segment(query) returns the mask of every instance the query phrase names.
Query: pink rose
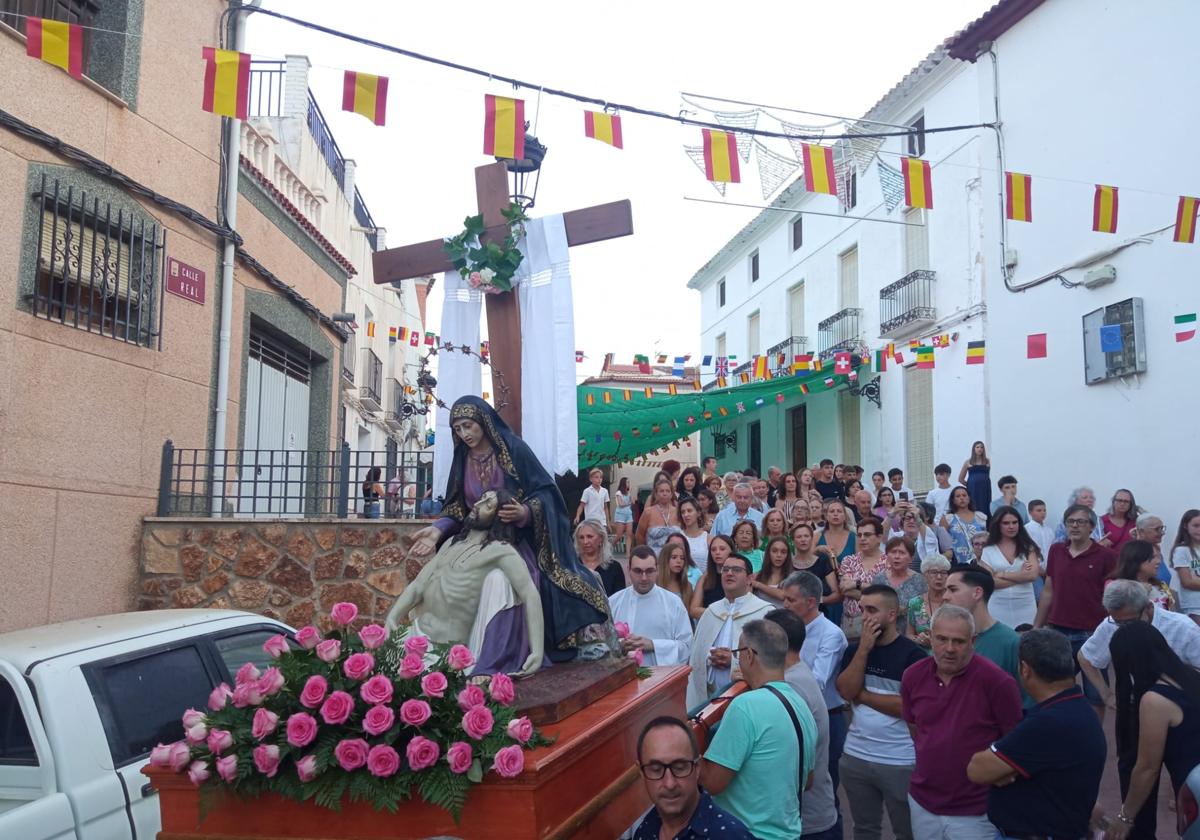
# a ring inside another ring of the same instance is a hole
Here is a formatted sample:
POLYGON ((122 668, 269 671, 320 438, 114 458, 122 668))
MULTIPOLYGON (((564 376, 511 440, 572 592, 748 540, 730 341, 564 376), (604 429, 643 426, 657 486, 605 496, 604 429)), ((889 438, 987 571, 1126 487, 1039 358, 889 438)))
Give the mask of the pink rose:
POLYGON ((266 709, 260 707, 255 713, 252 723, 252 736, 257 740, 261 740, 269 734, 275 731, 279 720, 278 715, 266 709))
POLYGON ((270 778, 276 774, 280 761, 280 750, 278 746, 264 744, 255 748, 252 753, 254 763, 258 771, 270 778))
POLYGON ((412 770, 417 771, 433 766, 440 756, 440 749, 437 743, 427 738, 420 736, 415 736, 409 742, 406 749, 406 755, 408 763, 412 770))
POLYGON ((416 654, 423 657, 428 651, 429 643, 428 637, 418 635, 408 637, 404 643, 406 653, 411 654, 416 654))
POLYGON ((341 650, 341 644, 338 640, 328 639, 318 643, 316 647, 316 653, 318 658, 327 663, 334 662, 339 658, 341 650))
POLYGON ((170 745, 169 749, 168 762, 171 769, 177 773, 182 771, 187 766, 191 759, 190 750, 187 744, 183 741, 177 741, 170 745))
POLYGON ((232 695, 232 691, 226 683, 221 683, 210 693, 208 701, 208 707, 210 710, 217 711, 224 709, 228 700, 232 695))
POLYGON ((316 756, 311 754, 302 758, 296 762, 297 773, 301 782, 309 782, 316 778, 317 775, 316 756))
POLYGON ((359 632, 359 638, 365 648, 369 650, 378 649, 387 639, 389 634, 387 629, 383 626, 378 624, 371 624, 362 628, 359 632))
POLYGON ((419 654, 413 653, 408 653, 403 657, 399 673, 399 677, 403 679, 409 679, 417 676, 425 670, 424 658, 419 654))
POLYGON ((182 715, 182 721, 184 729, 189 729, 198 724, 203 724, 206 720, 206 716, 202 713, 194 709, 190 708, 182 715))
POLYGON ((351 623, 358 616, 358 608, 353 602, 341 602, 334 605, 331 611, 331 616, 334 622, 341 626, 345 626, 351 623))
POLYGON ((355 680, 362 680, 371 672, 375 665, 375 659, 370 653, 356 653, 349 656, 343 664, 343 671, 348 678, 355 680))
POLYGON ((193 784, 198 786, 203 782, 210 778, 211 774, 205 762, 198 760, 191 763, 188 769, 188 777, 193 784))
POLYGON ((305 747, 315 739, 318 729, 318 725, 315 719, 307 713, 301 712, 290 715, 287 721, 286 726, 287 740, 289 744, 298 747, 305 747))
POLYGON ((468 281, 471 286, 477 288, 483 283, 482 278, 479 271, 469 272, 468 281))
POLYGON ((474 664, 474 658, 471 652, 466 646, 460 645, 453 645, 450 650, 447 659, 449 667, 456 671, 462 671, 474 664))
POLYGON ((530 720, 526 717, 519 717, 511 720, 507 726, 507 733, 509 737, 519 742, 524 743, 528 742, 533 736, 533 726, 530 720))
POLYGON ((480 740, 492 731, 494 724, 492 713, 487 707, 482 705, 473 707, 466 712, 462 720, 463 729, 473 739, 480 740))
POLYGON ((642 667, 644 662, 644 653, 642 649, 638 648, 633 650, 628 653, 628 657, 634 661, 638 667, 642 667))
POLYGON ((185 740, 191 745, 197 745, 203 743, 207 737, 208 731, 205 724, 201 722, 186 730, 185 731, 185 740))
POLYGON ((220 729, 212 729, 207 738, 207 746, 212 753, 218 755, 228 749, 233 745, 233 736, 229 731, 220 729))
POLYGON ((515 745, 500 749, 496 754, 492 768, 501 776, 505 778, 514 778, 522 773, 524 766, 524 756, 522 747, 515 745))
POLYGON ((433 698, 442 698, 448 686, 448 681, 445 675, 440 672, 432 672, 423 677, 421 681, 422 692, 425 696, 433 698))
POLYGON ((619 639, 623 639, 629 636, 631 631, 629 625, 625 622, 619 621, 614 623, 614 629, 618 638, 619 639))
POLYGON ((347 771, 352 771, 362 767, 366 764, 370 746, 364 739, 344 739, 335 747, 334 755, 340 766, 347 771))
POLYGON ((309 625, 300 629, 296 634, 296 640, 305 650, 312 650, 321 641, 321 635, 319 630, 315 626, 309 625))
POLYGON ((217 759, 215 763, 217 771, 222 780, 231 784, 235 781, 237 774, 237 766, 238 760, 236 754, 231 754, 217 759))
POLYGON ((237 672, 235 676, 235 685, 239 686, 246 683, 257 681, 261 675, 260 671, 256 668, 253 662, 246 662, 237 672))
POLYGON ((364 682, 360 688, 360 696, 367 704, 386 703, 391 701, 394 689, 392 682, 384 675, 377 674, 364 682))
POLYGON ((363 728, 366 733, 372 735, 379 735, 391 728, 395 721, 395 714, 389 706, 379 704, 371 707, 364 716, 363 728))
POLYGON ((345 723, 354 709, 355 701, 351 695, 343 691, 334 691, 325 701, 320 710, 321 717, 327 724, 334 725, 345 723))
POLYGON ((418 727, 425 723, 431 716, 431 708, 429 704, 423 700, 413 699, 405 701, 400 708, 400 718, 403 723, 410 726, 418 727))
POLYGON ((492 699, 499 703, 506 705, 510 705, 515 700, 515 687, 511 678, 502 673, 497 673, 491 676, 489 687, 489 693, 492 699))
POLYGON ((149 761, 151 766, 165 769, 170 766, 170 761, 172 745, 159 743, 151 751, 149 761))
POLYGON ((485 696, 480 686, 471 684, 458 693, 457 698, 458 704, 463 711, 465 711, 475 706, 485 705, 486 700, 485 696))
POLYGON ((395 774, 400 768, 400 757, 396 750, 390 746, 384 745, 377 745, 370 749, 367 759, 367 765, 370 772, 377 777, 389 777, 395 774))
POLYGON ((470 769, 473 757, 471 747, 467 742, 457 741, 450 746, 447 752, 447 759, 453 773, 460 774, 465 773, 470 769))
POLYGON ((299 698, 301 704, 308 708, 317 708, 324 699, 328 689, 328 683, 326 679, 319 675, 313 675, 307 679, 304 685, 299 698))
POLYGON ((265 698, 273 695, 279 691, 285 684, 285 680, 280 670, 275 667, 269 667, 263 674, 257 684, 258 691, 265 698))
POLYGON ((278 634, 269 638, 263 645, 263 650, 273 658, 277 658, 290 650, 286 639, 282 634, 278 634))
POLYGON ((258 679, 252 681, 246 682, 240 684, 234 689, 232 697, 233 705, 237 708, 244 708, 248 706, 256 706, 261 704, 263 700, 263 696, 258 687, 258 679))

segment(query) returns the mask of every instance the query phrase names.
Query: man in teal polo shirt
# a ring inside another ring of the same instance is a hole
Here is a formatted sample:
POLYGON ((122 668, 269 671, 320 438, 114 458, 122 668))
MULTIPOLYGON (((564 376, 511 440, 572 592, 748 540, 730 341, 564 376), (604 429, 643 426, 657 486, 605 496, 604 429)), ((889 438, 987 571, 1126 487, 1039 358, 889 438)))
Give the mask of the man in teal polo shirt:
POLYGON ((801 782, 806 790, 812 783, 818 732, 809 708, 784 678, 787 638, 784 630, 772 622, 757 620, 744 624, 735 654, 749 690, 731 701, 701 765, 701 785, 713 795, 717 804, 742 820, 756 838, 764 840, 795 840, 802 832, 800 804, 801 782))

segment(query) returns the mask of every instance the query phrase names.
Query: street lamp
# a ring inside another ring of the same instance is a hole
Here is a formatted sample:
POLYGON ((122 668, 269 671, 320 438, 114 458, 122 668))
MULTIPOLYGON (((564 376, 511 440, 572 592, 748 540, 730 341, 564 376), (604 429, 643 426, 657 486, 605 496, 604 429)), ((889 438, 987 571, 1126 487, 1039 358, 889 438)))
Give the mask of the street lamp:
POLYGON ((510 158, 495 158, 503 163, 512 177, 512 201, 527 211, 534 206, 540 174, 540 169, 548 148, 539 142, 534 136, 527 131, 524 140, 524 157, 518 160, 510 158), (532 190, 527 192, 528 180, 533 175, 532 190))

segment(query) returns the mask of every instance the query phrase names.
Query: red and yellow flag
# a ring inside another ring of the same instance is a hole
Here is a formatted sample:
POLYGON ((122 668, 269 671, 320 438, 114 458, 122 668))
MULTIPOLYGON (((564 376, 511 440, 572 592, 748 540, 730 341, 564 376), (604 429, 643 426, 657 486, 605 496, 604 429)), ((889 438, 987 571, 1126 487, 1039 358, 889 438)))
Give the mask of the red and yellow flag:
POLYGON ((379 126, 385 125, 388 78, 365 73, 347 70, 344 75, 342 110, 360 114, 379 126))
POLYGON ((768 380, 772 377, 768 365, 768 357, 764 356, 754 356, 753 372, 754 378, 768 380))
POLYGON ((903 173, 905 205, 915 208, 933 209, 931 170, 929 162, 919 158, 905 157, 901 160, 903 173))
POLYGON ((1197 210, 1200 205, 1200 199, 1187 196, 1180 196, 1178 205, 1173 242, 1191 244, 1195 242, 1197 210))
POLYGON ((740 175, 735 133, 703 128, 703 150, 706 178, 711 182, 740 183, 740 175))
POLYGON ((79 79, 83 77, 82 54, 83 31, 81 26, 61 21, 32 17, 27 17, 25 32, 27 38, 26 51, 28 56, 36 58, 65 70, 74 78, 79 79))
POLYGON ((832 147, 806 144, 802 144, 802 154, 804 170, 805 186, 808 191, 828 194, 836 196, 837 192, 832 147))
POLYGON ((202 53, 206 66, 202 107, 206 111, 219 115, 244 120, 248 115, 248 109, 251 55, 247 53, 204 46, 202 53))
POLYGON ((1031 199, 1031 176, 1014 172, 1005 172, 1006 192, 1006 216, 1008 220, 1027 222, 1032 222, 1031 199))
POLYGON ((525 122, 524 115, 524 100, 490 95, 485 95, 485 118, 484 153, 499 158, 524 159, 525 122))
POLYGON ((1118 212, 1118 188, 1112 186, 1096 185, 1094 198, 1093 219, 1093 230, 1097 232, 1115 233, 1117 228, 1118 212))
POLYGON ((623 141, 621 119, 619 115, 605 113, 601 112, 585 111, 585 135, 589 138, 595 139, 613 146, 619 149, 623 149, 623 141))

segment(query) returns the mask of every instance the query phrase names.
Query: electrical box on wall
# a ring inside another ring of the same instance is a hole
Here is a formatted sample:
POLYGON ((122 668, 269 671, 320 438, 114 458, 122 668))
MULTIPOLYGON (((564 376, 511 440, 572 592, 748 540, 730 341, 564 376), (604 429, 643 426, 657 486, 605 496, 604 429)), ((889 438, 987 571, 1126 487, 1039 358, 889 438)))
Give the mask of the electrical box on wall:
POLYGON ((1082 316, 1085 369, 1085 382, 1089 385, 1146 371, 1146 349, 1142 298, 1135 297, 1100 308, 1082 316))

